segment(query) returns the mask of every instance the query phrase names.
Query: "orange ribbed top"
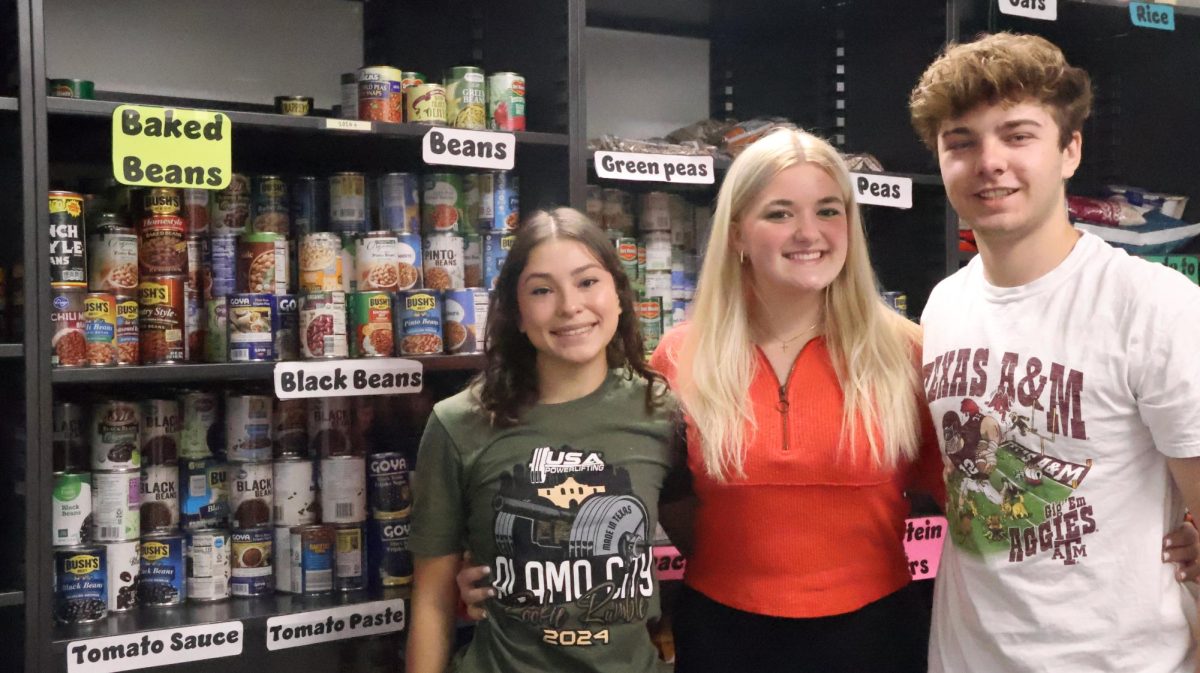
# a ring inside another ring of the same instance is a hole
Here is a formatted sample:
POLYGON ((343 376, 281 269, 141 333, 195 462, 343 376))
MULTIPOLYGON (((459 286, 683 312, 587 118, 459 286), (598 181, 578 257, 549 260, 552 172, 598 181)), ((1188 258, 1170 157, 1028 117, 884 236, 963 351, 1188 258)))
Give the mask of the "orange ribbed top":
MULTIPOLYGON (((895 591, 909 583, 910 577, 901 539, 909 506, 903 492, 910 486, 932 493, 939 503, 945 502, 940 453, 925 403, 921 399, 923 444, 918 463, 890 470, 872 466, 865 441, 858 452, 838 451, 844 398, 823 338, 810 341, 799 355, 786 382, 781 385, 764 354, 756 348, 757 372, 748 392, 758 428, 750 437, 744 468, 747 476, 720 483, 705 475, 696 428, 688 421, 688 460, 699 505, 695 519, 694 553, 687 563, 685 583, 715 601, 740 610, 778 617, 816 617, 848 613, 895 591)), ((667 334, 651 359, 651 365, 675 385, 674 361, 688 327, 684 324, 667 334)), ((860 423, 857 436, 866 436, 860 423)))

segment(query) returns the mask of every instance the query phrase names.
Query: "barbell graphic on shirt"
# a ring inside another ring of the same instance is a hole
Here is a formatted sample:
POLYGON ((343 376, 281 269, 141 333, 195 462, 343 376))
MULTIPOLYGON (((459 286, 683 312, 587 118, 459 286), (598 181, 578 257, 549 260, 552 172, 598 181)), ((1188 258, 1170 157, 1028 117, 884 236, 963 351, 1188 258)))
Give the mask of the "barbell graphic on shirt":
POLYGON ((493 500, 496 516, 494 531, 498 552, 513 556, 519 535, 525 534, 533 545, 558 558, 569 559, 614 555, 627 559, 646 553, 652 546, 648 539, 648 516, 642 502, 631 496, 591 495, 575 510, 565 510, 497 495, 493 500))

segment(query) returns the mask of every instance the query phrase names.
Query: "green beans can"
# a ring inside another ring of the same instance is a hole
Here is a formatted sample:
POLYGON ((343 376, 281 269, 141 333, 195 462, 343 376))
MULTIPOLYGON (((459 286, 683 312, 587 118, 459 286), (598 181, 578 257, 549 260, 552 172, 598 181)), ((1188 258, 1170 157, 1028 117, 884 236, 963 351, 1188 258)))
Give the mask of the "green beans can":
POLYGON ((447 121, 452 127, 476 130, 483 130, 487 126, 485 81, 482 69, 471 66, 458 66, 447 70, 444 77, 447 105, 447 121))

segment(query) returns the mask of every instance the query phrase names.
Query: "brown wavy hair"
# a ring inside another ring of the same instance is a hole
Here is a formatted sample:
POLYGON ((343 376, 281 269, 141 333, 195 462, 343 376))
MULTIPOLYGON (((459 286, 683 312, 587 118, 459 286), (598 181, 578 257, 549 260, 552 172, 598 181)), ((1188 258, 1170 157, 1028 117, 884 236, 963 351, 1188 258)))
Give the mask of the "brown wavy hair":
POLYGON ((960 117, 980 104, 1016 104, 1032 100, 1049 108, 1060 131, 1060 148, 1065 148, 1090 114, 1093 96, 1090 78, 1084 70, 1070 65, 1059 48, 1042 37, 1002 32, 984 36, 974 42, 963 44, 948 44, 935 62, 928 67, 911 93, 909 102, 911 123, 926 146, 936 153, 939 127, 944 121, 960 117))
POLYGON ((557 208, 549 211, 538 210, 523 222, 499 274, 490 304, 486 330, 485 367, 472 384, 479 405, 495 427, 510 427, 519 423, 521 414, 538 401, 538 383, 535 348, 519 327, 520 312, 517 295, 518 282, 533 250, 543 243, 552 240, 569 240, 581 243, 613 277, 621 309, 615 334, 607 347, 606 355, 609 368, 623 368, 628 376, 639 375, 648 382, 645 401, 647 412, 661 403, 666 390, 665 380, 647 365, 630 282, 622 268, 613 245, 605 233, 584 214, 570 208, 557 208))

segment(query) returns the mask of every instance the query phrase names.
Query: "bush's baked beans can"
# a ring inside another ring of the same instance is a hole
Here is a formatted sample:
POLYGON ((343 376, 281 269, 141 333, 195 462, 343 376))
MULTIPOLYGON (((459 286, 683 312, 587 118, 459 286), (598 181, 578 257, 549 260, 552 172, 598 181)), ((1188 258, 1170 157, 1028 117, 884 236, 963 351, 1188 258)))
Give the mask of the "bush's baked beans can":
POLYGON ((231 564, 231 542, 229 532, 219 529, 202 529, 185 532, 187 567, 187 596, 190 601, 201 602, 217 601, 227 599, 230 594, 231 564))
POLYGON ((87 472, 55 472, 54 477, 54 486, 52 496, 52 546, 78 545, 90 541, 93 500, 91 474, 87 472))
POLYGON ((443 342, 446 353, 474 353, 483 351, 489 299, 487 290, 480 288, 446 290, 443 296, 443 342))
POLYGON ((160 364, 181 362, 185 360, 185 313, 186 309, 185 286, 185 277, 181 275, 143 275, 138 287, 139 317, 139 335, 141 360, 143 364, 160 364))
POLYGON ((228 307, 227 302, 228 296, 217 297, 206 301, 205 361, 211 363, 228 362, 228 307))
POLYGON ((274 556, 273 545, 274 537, 272 527, 234 531, 231 536, 232 548, 232 570, 231 589, 234 597, 253 597, 271 594, 274 590, 274 581, 273 570, 274 556))
POLYGON ((275 338, 273 332, 273 318, 274 298, 271 294, 255 293, 236 293, 227 296, 228 353, 230 362, 270 361, 275 359, 275 338))
POLYGON ((524 76, 514 72, 494 72, 487 77, 488 128, 495 130, 510 131, 526 131, 525 102, 526 82, 524 76))
POLYGON ((388 231, 372 231, 357 236, 355 240, 355 273, 356 287, 358 291, 370 291, 379 290, 393 292, 399 289, 399 275, 400 253, 398 236, 388 231))
POLYGON ((409 463, 405 455, 399 452, 388 452, 371 455, 368 460, 368 503, 372 518, 392 518, 405 517, 410 513, 412 500, 409 478, 409 463))
POLYGON ((399 255, 398 274, 399 278, 398 285, 400 291, 422 286, 422 271, 423 261, 421 237, 419 233, 402 233, 397 235, 399 255))
POLYGON ((290 554, 290 573, 292 593, 304 595, 317 595, 331 592, 334 584, 336 538, 333 526, 318 524, 293 527, 291 531, 290 554))
POLYGON ((261 175, 252 177, 251 184, 251 230, 255 233, 273 233, 286 236, 290 233, 289 206, 287 184, 282 177, 274 175, 261 175))
POLYGON ((237 287, 239 292, 270 294, 287 294, 288 286, 288 255, 286 239, 280 234, 268 232, 241 235, 237 245, 237 287))
POLYGON ((103 547, 99 545, 81 545, 54 549, 54 615, 57 622, 64 624, 83 624, 99 621, 107 616, 108 594, 108 576, 106 558, 103 547))
POLYGON ((308 453, 307 424, 307 399, 276 400, 274 407, 273 457, 277 460, 292 457, 306 457, 308 453))
POLYGON ((309 398, 307 406, 307 435, 309 439, 309 455, 321 458, 355 455, 355 448, 351 440, 353 432, 353 418, 351 397, 331 397, 309 398))
POLYGON ((86 273, 86 249, 84 243, 84 212, 82 195, 65 191, 50 191, 49 196, 51 284, 52 288, 76 288, 85 289, 89 283, 86 273))
POLYGON ((366 569, 367 563, 364 524, 339 524, 334 526, 335 539, 334 588, 341 592, 359 591, 366 587, 366 569))
POLYGON ((139 438, 143 465, 177 465, 179 452, 178 448, 181 440, 182 416, 178 399, 148 399, 140 402, 140 419, 139 438))
POLYGON ((204 362, 205 342, 205 331, 207 318, 205 303, 200 292, 189 288, 185 290, 185 354, 187 361, 197 363, 204 362))
POLYGON ((84 309, 85 335, 87 343, 87 355, 88 365, 93 367, 112 366, 117 365, 116 332, 116 303, 113 294, 102 292, 94 292, 86 294, 84 309))
POLYGON ((444 86, 436 83, 421 83, 409 87, 404 91, 405 111, 405 117, 408 122, 440 126, 447 125, 447 100, 444 86))
POLYGON ((313 461, 305 458, 293 457, 276 459, 273 466, 274 474, 274 489, 273 514, 276 526, 293 526, 315 523, 318 519, 317 487, 313 461))
POLYGON ((205 257, 210 260, 210 277, 205 282, 206 287, 210 287, 210 294, 213 298, 226 296, 236 291, 237 283, 237 258, 238 238, 233 236, 215 236, 205 240, 209 251, 205 257))
POLYGON ((229 507, 228 466, 214 458, 203 458, 183 461, 180 465, 180 483, 182 491, 180 507, 183 526, 188 529, 220 528, 228 525, 229 507))
POLYGON ((88 421, 86 411, 83 405, 73 402, 55 402, 52 409, 52 439, 53 471, 58 472, 76 472, 90 470, 90 460, 88 440, 86 434, 88 421))
POLYGON ((142 537, 140 549, 140 574, 138 582, 138 601, 142 606, 161 607, 180 605, 187 598, 186 566, 183 537, 179 534, 160 533, 142 537))
POLYGON ((187 286, 188 290, 203 291, 205 282, 204 273, 204 238, 189 235, 185 240, 185 246, 187 257, 187 286))
POLYGON ((279 361, 291 361, 300 359, 299 346, 299 321, 298 300, 296 295, 277 295, 273 297, 272 325, 275 342, 275 358, 279 361))
POLYGON ((367 230, 367 208, 365 175, 357 172, 339 172, 329 177, 330 201, 330 231, 341 234, 353 234, 367 230))
POLYGON ((96 231, 88 237, 88 249, 90 253, 89 277, 88 288, 93 291, 112 292, 118 294, 128 294, 136 290, 138 282, 138 239, 134 229, 123 227, 112 227, 96 231))
POLYGON ((135 365, 140 364, 139 307, 137 300, 134 296, 116 295, 116 331, 117 365, 135 365))
POLYGON ((140 410, 136 402, 109 400, 97 403, 92 406, 89 424, 89 430, 91 449, 91 469, 96 470, 122 470, 135 469, 141 466, 140 441, 140 410))
POLYGON ((407 233, 419 233, 421 212, 418 194, 419 184, 419 176, 414 173, 387 173, 378 178, 379 199, 380 228, 387 231, 407 233))
POLYGON ((245 175, 234 173, 226 188, 215 192, 212 197, 212 208, 210 222, 210 229, 212 237, 229 236, 237 236, 245 233, 250 213, 250 181, 245 175))
POLYGON ((290 192, 291 238, 301 238, 309 234, 325 230, 327 226, 327 218, 329 211, 327 185, 325 181, 313 176, 299 176, 292 181, 290 192))
POLYGON ((108 584, 108 609, 110 613, 118 613, 130 611, 138 606, 137 593, 137 581, 140 575, 140 542, 136 541, 108 543, 103 545, 107 568, 108 584))
POLYGON ((180 214, 181 204, 179 190, 171 188, 150 188, 144 195, 143 203, 144 207, 143 216, 139 230, 139 244, 138 255, 141 275, 187 274, 186 224, 180 214))
POLYGON ((410 519, 406 516, 395 518, 373 518, 367 522, 368 567, 369 584, 373 590, 412 584, 413 564, 411 553, 408 549, 408 543, 411 526, 410 519))
POLYGON ((301 292, 318 292, 343 290, 343 273, 341 253, 342 247, 341 237, 337 233, 323 232, 306 234, 301 240, 298 259, 300 270, 299 282, 301 292))
POLYGON ((51 365, 57 367, 78 367, 87 365, 87 347, 85 309, 86 290, 82 288, 54 288, 52 292, 52 308, 50 317, 53 329, 52 340, 52 352, 51 365))
POLYGON ((481 287, 484 281, 483 268, 482 239, 476 231, 468 231, 464 237, 463 274, 465 287, 481 287))
POLYGON ((270 526, 273 522, 274 491, 273 486, 273 467, 271 461, 258 461, 256 462, 236 462, 230 464, 231 491, 230 506, 233 528, 237 530, 270 526))
POLYGON ((348 357, 348 347, 346 309, 346 293, 338 291, 308 293, 301 296, 299 309, 300 317, 300 348, 303 359, 343 358, 348 357))
POLYGON ((486 95, 486 87, 483 70, 473 66, 458 66, 447 69, 444 76, 447 104, 447 123, 456 128, 482 130, 487 127, 486 95))
POLYGON ((366 520, 366 465, 365 458, 360 456, 338 456, 321 459, 319 466, 319 486, 322 520, 326 523, 360 523, 366 520))
POLYGON ((101 542, 110 542, 134 540, 138 539, 140 532, 140 470, 136 469, 111 471, 93 471, 92 476, 93 504, 92 539, 101 542))
POLYGON ((179 482, 180 472, 177 464, 158 464, 156 465, 142 465, 140 479, 140 511, 141 529, 142 533, 169 532, 179 528, 180 520, 179 482))
POLYGON ((461 234, 466 215, 466 198, 462 175, 454 173, 431 173, 423 176, 422 187, 422 208, 421 213, 422 231, 426 236, 440 233, 461 234))
POLYGON ((397 123, 403 122, 403 94, 399 69, 389 66, 370 66, 361 68, 357 71, 358 99, 358 119, 363 120, 397 123))
POLYGON ((223 438, 219 434, 223 428, 217 423, 220 413, 218 396, 213 392, 189 390, 181 392, 179 397, 181 417, 179 456, 185 459, 200 459, 212 457, 215 446, 223 448, 223 438))
POLYGON ((425 237, 423 243, 423 278, 427 288, 441 290, 459 287, 463 287, 465 282, 464 265, 465 243, 463 237, 452 234, 438 234, 425 237))
POLYGON ((384 291, 356 292, 349 295, 349 313, 351 321, 351 334, 350 351, 351 357, 391 357, 394 352, 394 336, 393 293, 384 291))
POLYGON ((226 442, 227 459, 231 461, 250 462, 270 460, 272 451, 273 397, 269 395, 249 394, 227 392, 225 398, 226 442))
POLYGON ((207 236, 209 232, 209 209, 211 190, 190 188, 185 188, 181 190, 182 204, 182 215, 186 224, 186 232, 189 237, 207 236))
POLYGON ((403 302, 395 311, 397 318, 397 328, 400 338, 398 355, 416 355, 439 354, 443 352, 442 326, 442 300, 440 291, 427 289, 418 289, 401 292, 400 296, 403 302))

